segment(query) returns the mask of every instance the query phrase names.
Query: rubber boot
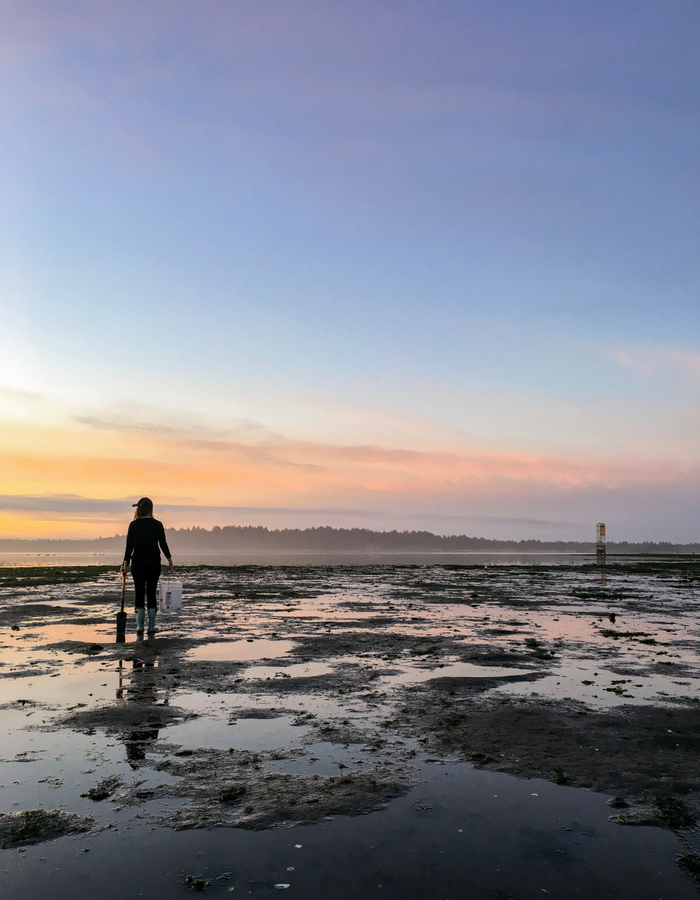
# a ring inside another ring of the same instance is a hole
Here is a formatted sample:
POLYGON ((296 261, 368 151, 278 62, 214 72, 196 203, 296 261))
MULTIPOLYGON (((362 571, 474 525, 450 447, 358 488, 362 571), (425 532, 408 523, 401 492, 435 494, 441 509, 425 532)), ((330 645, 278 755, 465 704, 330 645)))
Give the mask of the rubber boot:
POLYGON ((139 633, 143 634, 144 628, 145 611, 142 607, 141 609, 136 609, 137 634, 139 633))
POLYGON ((156 629, 155 628, 156 612, 158 611, 154 608, 149 608, 148 611, 149 622, 148 631, 150 633, 154 633, 156 629))

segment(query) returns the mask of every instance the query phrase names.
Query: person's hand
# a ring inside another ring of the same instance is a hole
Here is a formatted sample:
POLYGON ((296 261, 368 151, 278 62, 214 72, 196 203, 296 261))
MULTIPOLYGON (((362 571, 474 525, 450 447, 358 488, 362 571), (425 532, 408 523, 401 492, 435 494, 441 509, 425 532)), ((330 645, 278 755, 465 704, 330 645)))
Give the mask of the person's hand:
POLYGON ((174 573, 174 567, 172 559, 171 559, 167 562, 169 562, 169 572, 170 574, 174 573))

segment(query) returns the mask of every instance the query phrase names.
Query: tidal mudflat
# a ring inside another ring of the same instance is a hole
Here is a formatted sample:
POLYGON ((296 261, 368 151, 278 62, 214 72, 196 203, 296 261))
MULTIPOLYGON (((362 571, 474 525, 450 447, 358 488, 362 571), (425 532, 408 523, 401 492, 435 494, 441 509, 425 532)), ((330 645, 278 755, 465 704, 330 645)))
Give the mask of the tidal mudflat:
POLYGON ((156 638, 137 641, 131 612, 126 643, 115 643, 114 624, 118 587, 113 567, 0 567, 0 729, 0 863, 7 896, 73 898, 79 890, 101 898, 187 896, 188 891, 264 897, 285 889, 302 898, 528 898, 539 897, 692 898, 700 873, 700 623, 700 565, 692 560, 613 561, 603 568, 582 560, 535 564, 194 567, 179 571, 186 588, 181 613, 159 617, 156 638))

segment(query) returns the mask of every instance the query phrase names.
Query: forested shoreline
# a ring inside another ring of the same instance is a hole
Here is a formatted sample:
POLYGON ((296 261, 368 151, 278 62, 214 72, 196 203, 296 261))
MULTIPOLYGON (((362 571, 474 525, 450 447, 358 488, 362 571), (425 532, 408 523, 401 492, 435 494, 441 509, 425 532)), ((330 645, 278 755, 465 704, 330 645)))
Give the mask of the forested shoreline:
MULTIPOLYGON (((438 535, 425 531, 374 531, 369 529, 321 527, 301 529, 269 529, 263 526, 242 526, 233 525, 208 529, 197 527, 168 530, 168 538, 174 552, 197 550, 207 551, 266 550, 293 552, 463 552, 521 552, 525 553, 572 552, 592 552, 595 547, 594 542, 523 540, 501 540, 463 535, 438 535)), ((10 552, 81 551, 113 551, 123 549, 125 534, 93 539, 0 539, 0 551, 10 552)), ((612 553, 700 553, 700 543, 678 544, 667 542, 608 542, 608 551, 612 553)))

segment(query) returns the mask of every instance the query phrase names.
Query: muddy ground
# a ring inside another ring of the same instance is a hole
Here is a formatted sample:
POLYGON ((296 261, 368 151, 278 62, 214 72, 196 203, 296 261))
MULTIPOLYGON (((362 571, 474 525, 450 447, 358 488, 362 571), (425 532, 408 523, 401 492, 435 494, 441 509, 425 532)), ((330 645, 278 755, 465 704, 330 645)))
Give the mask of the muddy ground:
MULTIPOLYGON (((127 643, 115 643, 113 629, 118 587, 113 568, 0 569, 0 603, 3 608, 0 711, 17 734, 32 735, 31 752, 18 739, 2 756, 5 763, 48 758, 56 735, 77 735, 119 749, 130 773, 110 774, 106 759, 83 771, 81 794, 99 808, 140 811, 157 825, 178 829, 229 826, 255 830, 381 810, 416 783, 416 759, 465 760, 479 767, 611 794, 611 815, 620 825, 655 824, 690 834, 700 814, 700 630, 697 623, 700 565, 690 560, 626 560, 599 567, 586 562, 526 566, 284 567, 193 568, 178 572, 185 585, 185 602, 179 615, 159 616, 156 637, 135 641, 132 611, 127 643)), ((22 810, 0 808, 0 835, 5 845, 40 840, 95 824, 67 810, 50 810, 43 828, 22 828, 22 810)), ((61 778, 47 769, 43 778, 61 778)))

